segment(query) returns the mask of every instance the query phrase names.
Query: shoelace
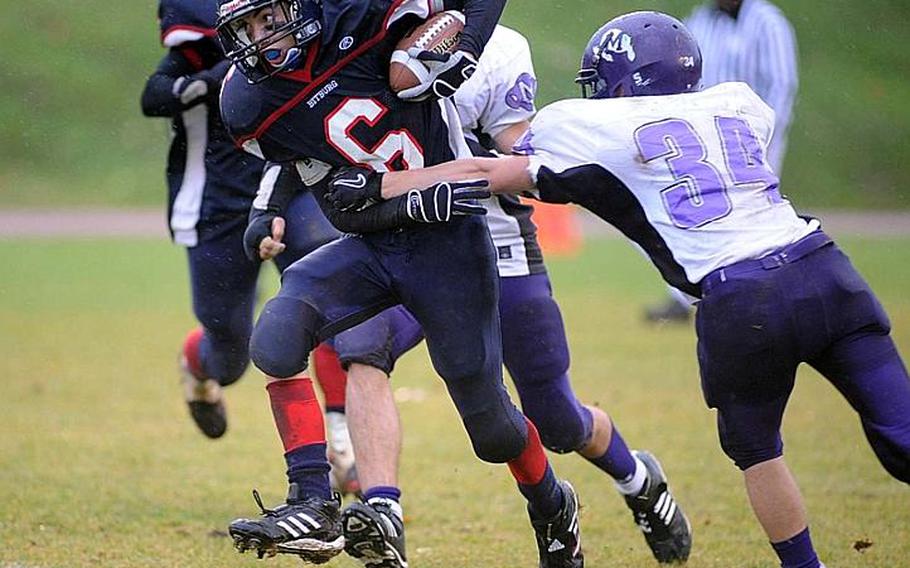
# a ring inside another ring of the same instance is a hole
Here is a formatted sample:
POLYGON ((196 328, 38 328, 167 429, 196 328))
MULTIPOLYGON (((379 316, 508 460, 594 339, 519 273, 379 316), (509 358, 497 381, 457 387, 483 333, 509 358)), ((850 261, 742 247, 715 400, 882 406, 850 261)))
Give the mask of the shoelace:
POLYGON ((646 532, 651 532, 651 528, 650 523, 645 512, 640 512, 636 514, 636 522, 642 531, 646 532))
POLYGON ((278 515, 278 512, 274 509, 269 509, 264 506, 260 495, 257 489, 254 488, 252 491, 253 498, 256 503, 261 510, 263 516, 273 517, 278 515))

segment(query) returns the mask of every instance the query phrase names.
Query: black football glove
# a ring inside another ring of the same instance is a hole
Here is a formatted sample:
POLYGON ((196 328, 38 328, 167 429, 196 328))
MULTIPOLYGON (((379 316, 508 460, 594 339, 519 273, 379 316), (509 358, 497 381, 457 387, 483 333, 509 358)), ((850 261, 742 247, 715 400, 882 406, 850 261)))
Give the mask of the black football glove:
POLYGON ((422 190, 410 190, 406 195, 402 205, 407 216, 414 221, 422 223, 431 223, 448 222, 455 215, 484 215, 488 211, 477 201, 491 196, 491 192, 487 188, 489 184, 487 180, 472 180, 460 182, 443 182, 422 190))
POLYGON ((382 201, 381 188, 383 174, 364 167, 355 166, 339 168, 333 175, 325 198, 337 211, 356 211, 382 201))
POLYGON ((267 237, 272 237, 272 222, 278 215, 274 213, 266 211, 257 211, 255 215, 251 215, 243 237, 245 254, 250 260, 257 261, 261 261, 259 248, 262 241, 267 237))
POLYGON ((441 54, 416 48, 412 48, 407 51, 410 56, 420 60, 429 70, 428 77, 418 85, 398 93, 399 98, 406 100, 419 101, 435 96, 437 98, 447 98, 452 96, 462 84, 470 78, 476 70, 477 64, 477 59, 467 51, 459 50, 452 54, 446 53, 441 54))

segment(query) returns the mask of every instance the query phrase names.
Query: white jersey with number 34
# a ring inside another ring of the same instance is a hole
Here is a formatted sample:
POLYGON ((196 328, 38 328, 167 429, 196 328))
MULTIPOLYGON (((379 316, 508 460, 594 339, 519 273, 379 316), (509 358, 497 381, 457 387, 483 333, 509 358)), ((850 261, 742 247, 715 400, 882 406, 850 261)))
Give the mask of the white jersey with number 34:
POLYGON ((818 225, 801 219, 778 191, 778 179, 764 158, 774 125, 774 113, 745 83, 725 83, 700 92, 666 96, 561 101, 545 107, 537 115, 528 134, 516 146, 516 152, 530 154, 530 171, 543 201, 578 202, 610 222, 645 249, 669 284, 699 297, 698 282, 712 270, 743 260, 761 257, 808 234, 818 225))

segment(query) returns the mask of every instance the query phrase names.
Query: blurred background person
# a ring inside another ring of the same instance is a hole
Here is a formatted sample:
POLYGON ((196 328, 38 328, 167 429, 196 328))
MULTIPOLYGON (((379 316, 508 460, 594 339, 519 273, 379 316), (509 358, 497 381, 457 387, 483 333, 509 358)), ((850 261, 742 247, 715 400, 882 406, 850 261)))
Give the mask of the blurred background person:
MULTIPOLYGON (((767 161, 780 178, 786 147, 787 137, 798 86, 797 63, 797 45, 793 27, 779 8, 766 0, 711 0, 696 8, 684 22, 699 44, 703 59, 702 89, 724 82, 737 81, 746 82, 776 113, 773 137, 768 149, 767 161)), ((688 321, 691 311, 691 300, 672 288, 665 302, 645 310, 648 321, 688 321)))

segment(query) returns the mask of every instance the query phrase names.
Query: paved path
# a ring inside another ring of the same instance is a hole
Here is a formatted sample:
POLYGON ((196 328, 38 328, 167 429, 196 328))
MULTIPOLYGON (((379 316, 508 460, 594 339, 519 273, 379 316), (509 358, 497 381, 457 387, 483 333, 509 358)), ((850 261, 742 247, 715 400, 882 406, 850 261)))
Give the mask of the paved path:
MULTIPOLYGON (((167 230, 164 212, 159 209, 98 209, 38 210, 22 209, 6 210, 0 209, 0 239, 6 240, 23 237, 32 238, 113 238, 118 237, 167 239, 167 230)), ((910 212, 875 212, 823 211, 812 212, 820 218, 826 231, 835 236, 893 237, 910 235, 910 212)), ((584 234, 591 236, 617 237, 619 233, 586 211, 581 211, 580 218, 584 234)))

